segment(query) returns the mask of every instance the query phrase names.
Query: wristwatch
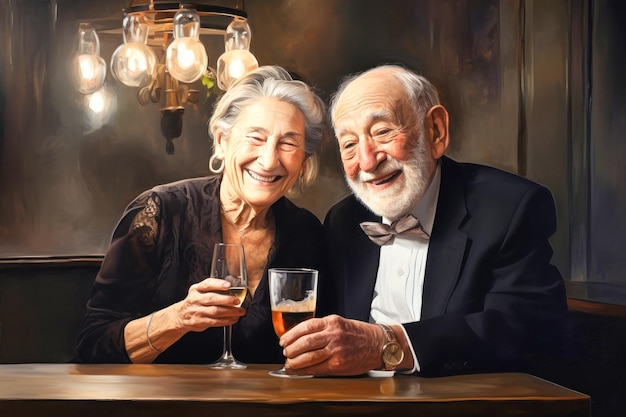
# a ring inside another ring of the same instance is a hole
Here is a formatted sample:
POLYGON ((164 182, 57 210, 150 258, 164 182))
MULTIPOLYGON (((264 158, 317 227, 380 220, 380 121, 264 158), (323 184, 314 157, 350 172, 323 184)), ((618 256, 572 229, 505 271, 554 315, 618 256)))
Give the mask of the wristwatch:
POLYGON ((392 328, 386 324, 378 323, 376 324, 384 330, 386 340, 382 348, 382 358, 385 370, 395 370, 400 365, 404 358, 404 353, 392 328))

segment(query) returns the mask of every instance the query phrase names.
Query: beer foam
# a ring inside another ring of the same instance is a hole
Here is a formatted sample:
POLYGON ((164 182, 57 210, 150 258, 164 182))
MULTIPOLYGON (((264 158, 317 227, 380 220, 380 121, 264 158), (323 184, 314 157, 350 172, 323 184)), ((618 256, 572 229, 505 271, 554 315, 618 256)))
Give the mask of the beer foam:
POLYGON ((316 298, 314 290, 308 290, 306 298, 300 301, 289 300, 283 300, 274 307, 274 310, 285 312, 308 312, 315 311, 316 302, 316 298))

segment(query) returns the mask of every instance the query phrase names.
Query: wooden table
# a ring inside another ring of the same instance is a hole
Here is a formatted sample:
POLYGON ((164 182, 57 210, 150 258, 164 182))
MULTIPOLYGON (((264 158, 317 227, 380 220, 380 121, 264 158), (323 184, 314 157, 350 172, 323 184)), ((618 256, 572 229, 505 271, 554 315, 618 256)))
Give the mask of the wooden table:
POLYGON ((339 378, 284 379, 267 376, 268 370, 279 368, 275 365, 251 365, 245 370, 229 371, 208 369, 200 365, 86 365, 64 364, 0 364, 0 416, 40 417, 71 416, 107 417, 128 416, 210 416, 224 417, 247 416, 253 417, 274 416, 467 416, 589 416, 589 397, 527 374, 510 373, 469 375, 439 378, 425 378, 399 375, 385 378, 359 377, 339 378))

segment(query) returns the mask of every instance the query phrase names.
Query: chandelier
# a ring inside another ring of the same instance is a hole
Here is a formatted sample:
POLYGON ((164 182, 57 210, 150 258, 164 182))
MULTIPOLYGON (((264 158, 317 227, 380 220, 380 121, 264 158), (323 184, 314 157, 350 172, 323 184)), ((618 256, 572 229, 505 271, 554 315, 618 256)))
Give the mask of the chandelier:
MULTIPOLYGON (((124 12, 122 32, 124 42, 113 52, 110 63, 110 70, 115 79, 123 85, 137 89, 137 100, 142 105, 164 102, 161 112, 161 131, 166 141, 167 154, 174 154, 173 140, 181 135, 184 104, 197 102, 197 91, 188 87, 199 80, 211 90, 215 82, 225 92, 234 81, 249 71, 258 67, 258 61, 250 51, 251 32, 244 7, 243 0, 233 7, 203 2, 189 3, 177 3, 154 0, 132 0, 124 12), (225 50, 218 59, 216 69, 210 68, 207 52, 199 37, 205 35, 224 35, 225 50)), ((75 86, 84 95, 93 94, 103 87, 108 66, 100 54, 100 41, 95 28, 90 23, 80 23, 78 31, 78 44, 76 53, 72 61, 72 73, 75 86)), ((118 33, 118 29, 100 32, 118 33)))

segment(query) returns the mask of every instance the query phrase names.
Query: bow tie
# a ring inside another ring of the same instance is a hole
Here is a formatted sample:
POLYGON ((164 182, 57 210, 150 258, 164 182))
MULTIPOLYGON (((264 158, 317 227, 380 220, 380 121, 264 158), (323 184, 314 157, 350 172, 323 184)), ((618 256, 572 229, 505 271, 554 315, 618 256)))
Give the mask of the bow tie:
POLYGON ((404 217, 391 223, 391 225, 375 222, 363 222, 359 225, 372 241, 380 246, 392 243, 395 235, 406 234, 419 236, 425 240, 429 240, 430 236, 423 228, 420 221, 412 215, 410 213, 404 217))

